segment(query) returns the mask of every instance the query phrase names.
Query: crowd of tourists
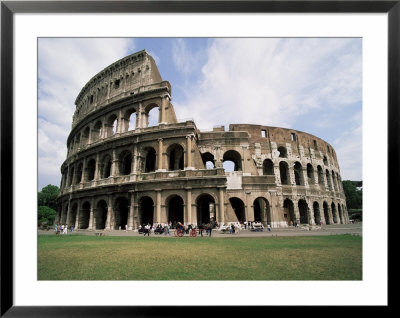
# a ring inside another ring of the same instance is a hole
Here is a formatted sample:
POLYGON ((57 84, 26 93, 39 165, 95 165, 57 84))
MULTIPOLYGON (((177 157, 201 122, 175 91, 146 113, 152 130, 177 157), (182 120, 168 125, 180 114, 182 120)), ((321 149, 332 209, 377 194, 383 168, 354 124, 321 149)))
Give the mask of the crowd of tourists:
POLYGON ((68 230, 70 230, 70 233, 73 233, 75 229, 75 228, 72 224, 68 229, 68 225, 59 224, 55 224, 54 226, 54 230, 56 235, 60 235, 58 234, 64 235, 68 234, 68 230))

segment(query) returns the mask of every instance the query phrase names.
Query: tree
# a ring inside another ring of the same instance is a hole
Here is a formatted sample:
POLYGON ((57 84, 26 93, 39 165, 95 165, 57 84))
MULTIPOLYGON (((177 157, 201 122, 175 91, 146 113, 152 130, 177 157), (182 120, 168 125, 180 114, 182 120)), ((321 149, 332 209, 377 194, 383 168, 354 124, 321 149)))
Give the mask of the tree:
POLYGON ((38 223, 39 225, 44 224, 50 225, 54 223, 54 220, 56 215, 56 211, 49 207, 45 206, 39 206, 38 209, 38 223))
POLYGON ((362 190, 357 189, 357 185, 356 187, 357 182, 348 180, 343 180, 345 181, 342 181, 344 191, 346 198, 346 204, 348 209, 361 209, 362 207, 362 190))
POLYGON ((38 206, 45 206, 49 207, 54 210, 57 210, 57 204, 56 200, 59 193, 59 189, 57 186, 51 185, 50 184, 45 187, 39 192, 38 193, 38 206))

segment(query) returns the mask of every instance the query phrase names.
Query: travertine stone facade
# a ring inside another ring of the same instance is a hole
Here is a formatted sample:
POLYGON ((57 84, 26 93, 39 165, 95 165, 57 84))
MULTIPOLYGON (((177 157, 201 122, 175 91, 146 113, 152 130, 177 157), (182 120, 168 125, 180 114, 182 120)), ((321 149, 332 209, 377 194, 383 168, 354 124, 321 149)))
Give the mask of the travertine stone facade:
POLYGON ((152 57, 145 51, 140 51, 115 62, 93 77, 85 86, 77 97, 71 132, 67 140, 68 152, 67 157, 61 167, 62 178, 56 222, 75 226, 80 229, 118 229, 127 227, 131 230, 144 223, 161 223, 180 221, 186 224, 208 223, 212 217, 220 223, 234 221, 260 221, 273 227, 284 227, 296 222, 300 224, 328 224, 349 222, 336 153, 330 145, 321 139, 303 132, 283 128, 245 124, 231 124, 227 132, 223 126, 206 132, 199 131, 193 121, 178 122, 171 101, 171 87, 169 81, 163 81, 152 57), (149 126, 149 114, 153 109, 158 110, 158 124, 149 126), (230 162, 234 168, 232 172, 225 171, 224 162, 230 162))

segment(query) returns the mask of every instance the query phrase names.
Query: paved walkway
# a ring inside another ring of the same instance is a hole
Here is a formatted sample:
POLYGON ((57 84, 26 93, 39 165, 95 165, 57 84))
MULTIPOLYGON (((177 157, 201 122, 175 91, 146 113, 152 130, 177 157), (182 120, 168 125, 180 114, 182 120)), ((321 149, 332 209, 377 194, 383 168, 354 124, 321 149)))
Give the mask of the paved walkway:
MULTIPOLYGON (((213 230, 212 237, 261 237, 284 236, 300 236, 323 235, 331 235, 348 234, 362 236, 362 223, 358 223, 356 224, 344 224, 324 225, 321 227, 316 227, 308 229, 300 227, 298 228, 291 227, 285 228, 273 228, 270 233, 265 229, 261 232, 254 232, 247 230, 241 230, 239 234, 235 234, 223 233, 218 230, 213 230)), ((96 235, 96 233, 104 233, 105 236, 129 236, 133 237, 144 236, 136 231, 112 230, 78 230, 71 234, 75 234, 92 235, 96 235)), ((38 234, 51 235, 55 235, 53 230, 46 231, 38 230, 38 234)), ((170 230, 171 235, 168 236, 151 233, 150 236, 161 237, 174 237, 173 230, 170 230)), ((206 236, 206 232, 204 231, 203 235, 206 236)), ((71 235, 70 230, 67 235, 71 235)))

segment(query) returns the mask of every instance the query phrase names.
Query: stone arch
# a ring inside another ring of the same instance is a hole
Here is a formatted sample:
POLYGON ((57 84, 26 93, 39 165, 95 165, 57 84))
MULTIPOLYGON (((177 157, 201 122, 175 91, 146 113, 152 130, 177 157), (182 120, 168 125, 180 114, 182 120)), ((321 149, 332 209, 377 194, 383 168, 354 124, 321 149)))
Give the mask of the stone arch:
POLYGON ((71 186, 73 182, 73 178, 75 170, 74 167, 71 167, 69 173, 69 182, 68 186, 71 186))
POLYGON ((318 183, 319 185, 324 187, 325 185, 324 179, 324 175, 322 167, 319 165, 317 166, 318 176, 318 183))
POLYGON ((90 128, 89 126, 85 126, 87 127, 83 130, 82 135, 81 143, 84 145, 87 145, 89 142, 90 132, 90 128))
POLYGON ((114 135, 117 133, 118 121, 118 117, 117 115, 113 113, 114 114, 109 115, 106 122, 106 137, 109 137, 114 135))
POLYGON ((72 204, 70 212, 69 219, 67 220, 67 224, 68 226, 75 225, 77 215, 78 207, 78 202, 77 204, 76 202, 72 204))
POLYGON ((154 148, 152 147, 147 147, 143 149, 145 154, 144 171, 146 173, 150 172, 154 172, 156 169, 156 152, 154 148))
POLYGON ((129 175, 131 172, 132 158, 132 154, 131 152, 127 150, 123 150, 119 155, 119 174, 122 175, 129 175))
POLYGON ((167 148, 168 168, 168 170, 172 171, 173 170, 183 170, 184 168, 184 149, 181 144, 174 143, 167 148))
POLYGON ((255 199, 253 203, 254 221, 258 222, 262 222, 265 225, 270 224, 271 226, 271 214, 269 201, 265 198, 263 197, 259 197, 255 199))
POLYGON ((335 203, 333 201, 331 204, 331 209, 332 213, 333 223, 340 223, 338 217, 335 203))
POLYGON ((184 223, 184 200, 178 195, 175 194, 170 196, 166 199, 167 213, 167 218, 168 222, 172 222, 172 224, 176 224, 178 222, 184 223))
POLYGON ((336 177, 335 173, 332 169, 331 176, 332 174, 333 189, 336 191, 338 191, 336 177))
POLYGON ((289 167, 287 162, 285 161, 280 161, 279 164, 280 176, 281 184, 285 185, 289 185, 290 183, 289 167))
POLYGON ((278 157, 283 158, 288 158, 287 150, 286 147, 282 146, 279 146, 277 149, 278 153, 278 157))
POLYGON ((137 125, 137 110, 133 107, 126 110, 125 109, 124 115, 122 119, 122 122, 123 132, 135 130, 137 125))
POLYGON ((78 229, 87 229, 89 226, 90 216, 90 212, 91 206, 89 202, 88 201, 84 201, 81 208, 79 215, 78 225, 78 229))
POLYGON ((78 149, 80 146, 81 139, 81 135, 79 132, 75 137, 74 148, 78 149))
POLYGON ((75 184, 79 184, 82 180, 83 166, 83 164, 81 163, 79 163, 76 171, 75 184))
POLYGON ((301 164, 299 163, 301 162, 296 161, 293 168, 294 168, 294 172, 295 180, 296 185, 304 185, 303 169, 301 164))
POLYGON ((339 219, 341 224, 345 224, 343 214, 343 212, 340 204, 338 202, 338 209, 339 219))
POLYGON ((214 169, 215 167, 215 160, 214 155, 209 152, 206 152, 201 154, 202 160, 204 164, 205 169, 214 169))
POLYGON ((203 193, 198 196, 196 200, 197 212, 197 224, 206 224, 210 222, 212 217, 215 219, 216 217, 216 212, 215 207, 216 203, 214 197, 211 195, 207 193, 203 193))
POLYGON ((321 223, 321 216, 320 211, 319 204, 316 200, 313 204, 313 211, 315 224, 320 225, 321 223))
POLYGON ((157 126, 160 121, 160 105, 154 102, 152 102, 148 104, 144 107, 145 125, 145 127, 157 126))
POLYGON ((329 210, 328 205, 326 201, 324 201, 323 204, 324 216, 326 224, 330 224, 329 210))
POLYGON ((225 162, 228 161, 233 162, 233 171, 242 171, 242 159, 240 153, 235 150, 229 150, 224 153, 223 157, 224 169, 226 166, 225 162))
POLYGON ((244 222, 246 221, 245 206, 242 200, 236 197, 233 197, 228 199, 234 212, 238 222, 244 222))
POLYGON ((105 200, 101 199, 97 202, 94 218, 95 222, 94 228, 98 230, 105 229, 106 225, 107 218, 108 206, 105 200))
POLYGON ((103 129, 102 127, 102 123, 99 119, 93 126, 91 136, 92 141, 96 141, 102 138, 103 129))
POLYGON ((122 228, 120 229, 125 229, 125 226, 128 225, 129 210, 130 206, 129 202, 125 197, 121 196, 120 196, 116 198, 114 205, 114 229, 119 229, 120 226, 122 228))
POLYGON ((139 215, 139 220, 140 224, 144 225, 147 224, 153 224, 154 216, 154 202, 152 198, 148 196, 144 196, 139 199, 138 203, 139 215))
POLYGON ((85 181, 90 181, 94 180, 95 176, 96 166, 96 162, 93 158, 89 160, 86 167, 86 177, 85 181))
POLYGON ((112 159, 110 155, 109 154, 105 154, 101 162, 100 169, 100 178, 102 178, 102 179, 110 177, 111 175, 112 159))
POLYGON ((294 205, 292 201, 288 198, 286 198, 283 203, 284 217, 285 221, 288 222, 289 225, 293 225, 296 220, 296 218, 294 210, 294 205))
POLYGON ((301 199, 298 201, 298 205, 300 217, 300 224, 308 224, 310 223, 309 218, 309 211, 307 202, 303 199, 301 199))
POLYGON ((323 164, 326 166, 328 166, 328 161, 326 156, 323 156, 323 164))
POLYGON ((265 159, 263 162, 263 175, 274 175, 274 167, 273 163, 271 159, 265 159))
POLYGON ((311 185, 315 184, 314 168, 309 162, 307 165, 307 174, 308 184, 311 185))

